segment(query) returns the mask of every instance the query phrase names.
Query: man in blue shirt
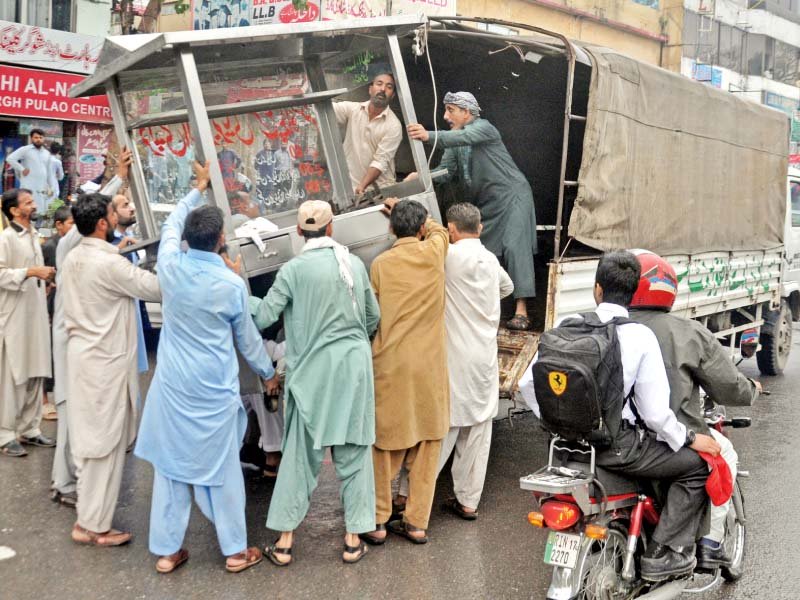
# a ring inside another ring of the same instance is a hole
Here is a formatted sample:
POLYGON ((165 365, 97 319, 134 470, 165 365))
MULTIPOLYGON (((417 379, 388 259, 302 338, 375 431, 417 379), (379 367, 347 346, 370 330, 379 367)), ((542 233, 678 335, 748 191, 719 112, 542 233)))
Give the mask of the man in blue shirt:
POLYGON ((247 548, 244 481, 239 462, 239 451, 248 421, 239 395, 238 364, 233 341, 251 368, 268 382, 268 390, 277 390, 278 381, 247 308, 247 289, 241 278, 227 268, 219 252, 225 242, 223 217, 219 207, 199 206, 209 182, 208 165, 194 164, 198 187, 181 200, 163 226, 158 256, 158 277, 162 292, 163 322, 155 373, 147 398, 135 452, 137 456, 152 463, 154 472, 149 543, 150 551, 160 556, 155 569, 166 574, 188 560, 188 552, 181 548, 191 509, 190 487, 194 488, 194 498, 204 515, 214 523, 228 571, 239 572, 261 561, 261 553, 256 547, 247 548), (181 236, 187 240, 188 252, 181 251, 181 236))

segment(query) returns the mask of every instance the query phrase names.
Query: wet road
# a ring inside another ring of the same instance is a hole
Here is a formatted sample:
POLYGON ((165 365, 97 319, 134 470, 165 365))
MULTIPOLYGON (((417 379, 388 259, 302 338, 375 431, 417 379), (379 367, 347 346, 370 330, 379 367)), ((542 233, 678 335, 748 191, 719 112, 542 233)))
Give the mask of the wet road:
MULTIPOLYGON (((340 562, 343 522, 332 465, 326 463, 305 524, 297 532, 294 564, 282 570, 266 562, 239 575, 226 574, 212 526, 194 508, 185 543, 191 554, 188 564, 169 576, 156 575, 147 542, 152 471, 148 464, 129 455, 114 526, 130 529, 136 537, 130 546, 111 549, 76 547, 68 537, 75 513, 47 500, 52 450, 36 448, 25 459, 0 458, 0 546, 11 548, 17 556, 0 561, 0 599, 37 598, 47 599, 210 598, 244 599, 258 597, 303 598, 544 598, 550 574, 541 562, 545 535, 527 524, 525 516, 531 508, 528 495, 518 488, 518 478, 540 466, 546 458, 545 438, 531 414, 515 418, 513 428, 507 420, 496 421, 486 487, 478 521, 466 522, 442 513, 438 507, 449 491, 450 479, 445 471, 440 478, 426 546, 416 546, 393 536, 383 548, 373 548, 360 564, 349 566, 340 562)), ((738 584, 721 586, 699 597, 713 599, 793 600, 800 597, 800 567, 797 563, 800 522, 793 513, 800 496, 798 425, 800 421, 800 329, 796 329, 794 354, 784 377, 762 379, 771 395, 762 397, 754 409, 731 409, 728 414, 753 416, 754 427, 731 433, 743 467, 752 473, 743 484, 749 521, 746 574, 738 584)), ((263 527, 273 485, 268 480, 247 476, 249 543, 263 546, 276 536, 263 527)), ((756 377, 754 360, 743 364, 744 373, 756 377)), ((45 423, 46 433, 55 433, 51 423, 45 423)))

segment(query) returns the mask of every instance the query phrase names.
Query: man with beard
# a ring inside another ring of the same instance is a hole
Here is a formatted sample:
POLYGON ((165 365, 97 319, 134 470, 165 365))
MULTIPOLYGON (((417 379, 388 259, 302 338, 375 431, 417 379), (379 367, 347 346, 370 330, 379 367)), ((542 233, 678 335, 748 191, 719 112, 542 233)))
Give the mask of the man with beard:
MULTIPOLYGON (((77 502, 77 475, 69 440, 67 401, 67 351, 68 337, 64 318, 63 267, 69 253, 79 245, 83 237, 77 227, 72 226, 61 238, 56 248, 55 264, 56 268, 56 289, 60 290, 55 296, 52 331, 53 356, 54 397, 58 419, 57 441, 52 470, 52 485, 50 497, 53 501, 74 508, 77 502)), ((132 161, 132 153, 123 147, 117 166, 115 175, 100 192, 110 197, 116 194, 126 182, 129 168, 132 161)))
POLYGON ((514 161, 503 142, 499 132, 490 122, 480 117, 481 108, 473 95, 468 92, 447 93, 444 98, 445 110, 444 117, 452 131, 428 132, 421 124, 408 125, 409 136, 413 139, 433 144, 445 150, 439 166, 447 168, 447 179, 459 182, 465 194, 463 201, 473 204, 480 209, 483 229, 480 239, 484 246, 499 258, 514 283, 515 315, 507 324, 508 329, 525 330, 530 328, 525 299, 535 296, 533 256, 537 248, 535 211, 532 191, 529 183, 514 161))
POLYGON ((19 148, 7 157, 7 161, 14 169, 20 182, 20 188, 31 190, 39 215, 45 215, 49 204, 55 197, 58 189, 52 155, 44 145, 45 139, 44 131, 40 129, 32 129, 30 133, 30 144, 19 148))
POLYGON ((395 94, 395 82, 389 66, 384 64, 370 66, 369 100, 362 103, 345 101, 333 104, 338 124, 347 126, 343 145, 354 191, 359 196, 374 182, 382 187, 396 183, 394 157, 402 139, 402 125, 389 106, 395 94))
POLYGON ((0 233, 0 454, 17 457, 25 456, 27 452, 17 441, 18 435, 23 443, 47 447, 55 446, 55 441, 42 435, 39 427, 42 413, 42 387, 44 379, 51 376, 49 322, 46 303, 46 283, 54 280, 55 268, 45 266, 38 233, 32 224, 36 217, 36 207, 32 193, 25 189, 10 189, 2 195, 2 211, 11 224, 0 233))
MULTIPOLYGON (((129 234, 129 230, 136 222, 135 207, 125 194, 115 194, 112 200, 112 207, 117 216, 117 225, 114 231, 114 239, 111 243, 121 251, 128 245, 136 241, 129 234)), ((149 367, 145 342, 143 323, 149 325, 149 320, 142 300, 137 300, 137 359, 138 369, 140 373, 146 372, 149 367)), ((134 265, 138 265, 139 256, 134 252, 122 255, 134 265)))
POLYGON ((161 298, 157 276, 136 267, 111 244, 118 218, 113 209, 111 196, 96 193, 81 197, 73 208, 75 226, 83 237, 80 243, 65 259, 61 273, 64 321, 67 333, 67 396, 69 400, 68 421, 71 452, 77 468, 77 520, 70 535, 75 542, 106 547, 123 545, 131 540, 131 534, 111 528, 120 487, 126 449, 135 438, 137 418, 138 377, 136 358, 136 297, 158 303, 161 298))

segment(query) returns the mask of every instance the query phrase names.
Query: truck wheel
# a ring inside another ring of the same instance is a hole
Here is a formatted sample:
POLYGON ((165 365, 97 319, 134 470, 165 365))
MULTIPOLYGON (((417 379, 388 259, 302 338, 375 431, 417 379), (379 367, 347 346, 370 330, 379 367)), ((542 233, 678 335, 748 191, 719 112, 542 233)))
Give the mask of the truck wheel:
POLYGON ((762 348, 756 355, 758 367, 761 373, 765 375, 778 375, 782 373, 786 365, 791 348, 792 338, 792 319, 790 310, 786 304, 782 303, 777 319, 774 324, 771 334, 762 334, 761 341, 762 348))

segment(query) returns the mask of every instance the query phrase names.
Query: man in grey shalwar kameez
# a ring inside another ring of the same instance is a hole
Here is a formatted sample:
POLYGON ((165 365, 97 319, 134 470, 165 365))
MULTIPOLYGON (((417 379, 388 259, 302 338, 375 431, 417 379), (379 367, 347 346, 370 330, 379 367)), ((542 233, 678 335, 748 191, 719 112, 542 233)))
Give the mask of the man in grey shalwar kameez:
POLYGON ((460 180, 466 195, 461 201, 472 203, 480 209, 483 228, 480 242, 503 262, 514 284, 515 316, 506 324, 509 329, 528 329, 530 325, 525 300, 535 295, 533 256, 537 249, 535 211, 532 191, 529 183, 517 166, 505 146, 497 129, 490 123, 479 116, 481 109, 473 95, 468 92, 447 93, 444 98, 445 110, 444 118, 453 131, 428 131, 420 124, 410 124, 407 129, 411 139, 429 142, 445 150, 438 168, 446 167, 448 180, 460 180))

